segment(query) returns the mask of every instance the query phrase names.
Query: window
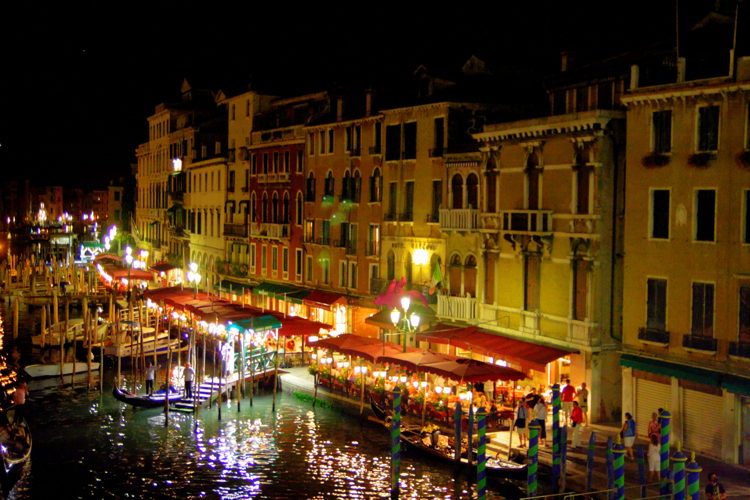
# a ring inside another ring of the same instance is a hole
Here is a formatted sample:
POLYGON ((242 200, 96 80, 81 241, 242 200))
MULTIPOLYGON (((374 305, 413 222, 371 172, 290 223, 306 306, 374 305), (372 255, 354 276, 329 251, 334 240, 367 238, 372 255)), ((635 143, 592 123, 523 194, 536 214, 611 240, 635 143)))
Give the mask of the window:
POLYGON ((378 264, 369 264, 369 289, 371 293, 375 293, 378 291, 373 289, 378 282, 379 278, 379 268, 378 264))
POLYGON ((743 210, 744 220, 742 221, 743 227, 742 241, 747 244, 750 243, 750 190, 743 190, 743 201, 744 205, 743 210))
POLYGON ((308 136, 308 152, 310 156, 314 156, 315 147, 314 149, 315 143, 315 134, 311 132, 308 136))
POLYGON ((371 152, 374 154, 380 154, 382 145, 381 139, 382 131, 382 124, 379 122, 375 122, 373 129, 373 147, 371 152))
POLYGON ((316 183, 314 174, 311 172, 306 180, 306 192, 305 201, 311 202, 315 202, 316 188, 316 183))
POLYGON ((385 157, 386 161, 394 161, 400 159, 401 147, 401 129, 400 125, 390 125, 386 127, 386 148, 385 157))
POLYGON ((114 191, 114 201, 120 201, 120 194, 122 194, 118 191, 114 191))
POLYGON ((250 248, 250 267, 252 272, 255 272, 255 270, 257 262, 256 249, 256 245, 255 243, 251 243, 250 248))
POLYGON ((526 254, 524 260, 524 309, 527 311, 535 311, 539 309, 540 273, 540 256, 537 254, 526 254))
POLYGON ((409 122, 404 125, 404 159, 416 159, 417 130, 417 122, 409 122))
POLYGON ((232 104, 231 109, 231 119, 234 120, 236 119, 236 105, 234 104, 232 104))
POLYGON ((346 247, 348 243, 349 237, 350 223, 346 222, 342 222, 339 227, 340 227, 340 235, 339 246, 346 247))
POLYGON ((613 82, 605 82, 598 84, 597 89, 597 107, 600 109, 611 109, 613 106, 612 96, 613 92, 613 82))
POLYGON ((303 196, 301 192, 298 192, 296 199, 295 212, 295 221, 296 225, 302 225, 303 215, 303 196))
POLYGON ((719 105, 711 105, 709 106, 703 106, 698 108, 698 151, 705 151, 712 152, 718 150, 719 116, 719 105))
POLYGON ((323 220, 322 223, 322 227, 321 244, 325 245, 329 245, 330 243, 330 220, 323 220))
POLYGON ((444 125, 445 121, 444 117, 434 118, 434 130, 433 153, 429 156, 433 156, 437 157, 442 156, 443 152, 444 142, 444 125))
POLYGON ((386 277, 388 281, 392 281, 395 277, 395 254, 391 249, 388 253, 386 262, 387 266, 387 275, 386 277))
POLYGON ((251 158, 251 172, 252 176, 257 174, 257 155, 252 153, 251 158))
POLYGON ((302 249, 297 248, 299 249, 295 249, 295 278, 298 282, 302 280, 303 272, 302 261, 303 263, 303 253, 302 249))
POLYGON ((398 186, 397 182, 391 182, 389 185, 389 209, 386 218, 390 218, 390 220, 395 220, 397 209, 397 198, 398 186))
POLYGON ((357 287, 357 262, 349 262, 349 288, 356 289, 357 287))
POLYGON ((659 111, 653 112, 652 119, 652 130, 653 152, 663 154, 671 152, 671 136, 672 114, 671 110, 663 110, 659 111))
POLYGON ((714 298, 714 285, 710 283, 706 283, 694 282, 692 286, 692 310, 691 333, 698 336, 713 337, 713 320, 714 298))
POLYGON ((574 167, 576 179, 576 213, 581 214, 588 214, 590 211, 590 181, 593 168, 591 166, 584 164, 579 164, 574 167))
POLYGON ((345 261, 339 261, 339 275, 338 286, 343 288, 347 287, 348 283, 348 263, 345 261))
POLYGON ((442 180, 433 180, 432 185, 432 205, 430 217, 430 222, 439 222, 439 211, 441 207, 442 201, 442 180))
POLYGON ((351 173, 347 170, 342 181, 341 200, 352 200, 353 191, 352 184, 351 173))
POLYGON ((284 155, 284 159, 282 171, 286 173, 289 173, 290 169, 290 152, 285 150, 284 155))
POLYGON ((263 153, 262 162, 263 170, 263 174, 268 174, 269 169, 267 168, 269 167, 268 162, 268 153, 263 153))
POLYGON ((375 256, 379 255, 380 241, 380 226, 375 224, 370 224, 369 226, 367 244, 367 256, 375 256))
POLYGON ((670 202, 670 191, 666 189, 652 189, 651 195, 650 238, 657 239, 669 239, 670 202))
POLYGON ((230 192, 234 192, 235 188, 235 171, 231 170, 229 172, 229 177, 227 187, 227 191, 230 192))
POLYGON ((320 155, 325 154, 326 150, 325 143, 326 136, 324 131, 321 130, 319 133, 319 151, 320 155))
POLYGON ((313 257, 309 255, 307 256, 306 257, 306 265, 305 280, 308 281, 312 281, 313 279, 313 257))
POLYGON ((406 181, 405 184, 405 188, 404 211, 402 215, 402 220, 409 221, 413 220, 414 191, 414 181, 406 181))
POLYGON ((715 190, 709 189, 696 190, 695 201, 695 240, 710 242, 715 240, 715 210, 716 194, 715 190))
POLYGON ((246 113, 246 117, 250 116, 250 111, 251 107, 250 105, 250 101, 249 99, 245 101, 246 105, 246 110, 245 108, 246 113))
POLYGON ((331 171, 329 171, 327 176, 324 182, 324 190, 323 197, 333 197, 334 195, 335 184, 335 180, 331 171))
POLYGON ((334 130, 329 128, 328 133, 328 153, 330 154, 334 152, 334 130))
POLYGON ((739 322, 738 341, 745 343, 750 343, 750 285, 744 285, 739 287, 739 322))
POLYGON ((380 202, 382 199, 382 177, 380 173, 380 169, 375 168, 371 177, 370 178, 370 202, 380 202))
POLYGON ((282 252, 282 270, 284 274, 287 274, 289 269, 289 251, 288 247, 283 247, 282 252))
POLYGON ((315 219, 308 219, 305 223, 305 242, 314 242, 315 234, 315 219))
POLYGON ((348 236, 346 243, 347 251, 348 254, 356 254, 357 249, 358 231, 358 223, 352 223, 349 225, 348 236))
POLYGON ((279 171, 279 153, 275 151, 274 153, 273 151, 273 173, 278 173, 279 171))
POLYGON ((352 130, 353 138, 353 151, 354 155, 359 155, 361 146, 361 125, 355 125, 352 130))
POLYGON ((566 105, 566 91, 562 90, 552 93, 552 114, 555 115, 565 114, 567 112, 566 105))
POLYGON ((352 197, 352 201, 359 204, 361 197, 361 175, 359 170, 355 170, 351 181, 352 183, 350 187, 351 191, 350 190, 352 197))
POLYGON ((588 87, 579 87, 575 89, 575 95, 576 103, 575 101, 576 108, 576 112, 580 112, 588 110, 588 87))
POLYGON ((267 266, 267 247, 266 245, 262 245, 261 250, 261 265, 262 273, 265 274, 267 266))
POLYGON ((573 319, 581 321, 586 320, 587 314, 588 279, 588 263, 581 258, 577 258, 573 260, 573 277, 574 281, 573 292, 573 305, 572 309, 573 315, 573 319))
POLYGON ((277 246, 273 246, 272 248, 271 246, 272 256, 272 270, 275 274, 276 273, 278 269, 278 248, 277 246))
POLYGON ((302 173, 303 171, 303 157, 302 150, 298 150, 297 152, 296 159, 296 172, 298 173, 302 173))
POLYGON ((321 280, 323 284, 330 284, 330 261, 326 258, 322 258, 320 262, 321 270, 321 280))
POLYGON ((647 321, 646 328, 663 331, 666 331, 666 309, 667 279, 648 278, 647 283, 647 321))

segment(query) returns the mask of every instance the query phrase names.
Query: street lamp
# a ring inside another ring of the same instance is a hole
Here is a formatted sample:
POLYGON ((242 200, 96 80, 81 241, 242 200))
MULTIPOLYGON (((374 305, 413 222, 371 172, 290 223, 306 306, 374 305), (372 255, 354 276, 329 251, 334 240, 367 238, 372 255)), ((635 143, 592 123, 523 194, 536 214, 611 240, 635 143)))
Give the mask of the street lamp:
POLYGON ((419 326, 421 318, 416 312, 412 311, 410 312, 411 301, 409 297, 405 296, 400 299, 401 311, 397 308, 395 308, 391 311, 390 316, 391 321, 396 328, 400 330, 403 338, 403 351, 406 352, 406 346, 407 334, 414 333, 419 326))
POLYGON ((189 263, 189 270, 187 274, 187 278, 189 282, 194 284, 194 298, 197 298, 198 285, 201 280, 201 275, 197 271, 199 266, 194 262, 189 263))
POLYGON ((125 249, 125 260, 128 265, 128 272, 127 279, 128 293, 130 293, 131 287, 131 272, 132 266, 134 259, 132 255, 132 249, 129 245, 125 249))

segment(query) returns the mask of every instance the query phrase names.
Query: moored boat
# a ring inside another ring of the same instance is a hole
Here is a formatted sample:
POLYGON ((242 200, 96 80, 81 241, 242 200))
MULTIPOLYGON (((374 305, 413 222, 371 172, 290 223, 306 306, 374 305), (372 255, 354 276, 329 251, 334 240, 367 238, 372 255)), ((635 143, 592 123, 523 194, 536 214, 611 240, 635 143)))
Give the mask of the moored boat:
MULTIPOLYGON (((115 398, 120 401, 137 407, 151 408, 164 407, 166 393, 154 393, 150 395, 144 394, 133 394, 123 391, 117 387, 113 387, 112 393, 115 398)), ((173 393, 169 393, 168 400, 170 404, 181 400, 183 397, 182 393, 175 392, 173 393)))
POLYGON ((122 336, 119 345, 112 341, 106 342, 104 348, 104 354, 108 356, 118 357, 125 357, 145 355, 161 354, 178 348, 180 343, 180 339, 172 339, 167 332, 160 332, 158 335, 144 335, 142 341, 137 335, 131 339, 128 335, 122 336))
POLYGON ((22 467, 30 457, 32 446, 32 437, 25 418, 18 416, 14 407, 11 407, 0 414, 0 457, 2 460, 3 469, 2 471, 6 476, 16 471, 22 467))
MULTIPOLYGON (((73 373, 80 373, 88 371, 88 364, 85 362, 68 362, 62 364, 62 372, 60 363, 36 364, 27 365, 24 369, 29 376, 33 378, 54 377, 64 375, 69 375, 73 373)), ((98 362, 92 362, 91 367, 92 371, 98 370, 100 365, 98 362)))

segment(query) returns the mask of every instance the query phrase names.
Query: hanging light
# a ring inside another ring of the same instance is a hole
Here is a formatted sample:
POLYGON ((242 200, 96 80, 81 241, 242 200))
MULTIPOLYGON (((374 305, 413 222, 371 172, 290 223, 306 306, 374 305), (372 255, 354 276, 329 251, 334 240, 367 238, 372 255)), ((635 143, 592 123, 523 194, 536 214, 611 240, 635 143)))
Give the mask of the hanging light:
POLYGON ((400 299, 401 306, 405 313, 409 308, 411 303, 411 299, 407 296, 405 296, 400 299))
POLYGON ((391 311, 390 316, 391 321, 394 325, 398 325, 399 321, 400 321, 401 313, 395 308, 391 311))

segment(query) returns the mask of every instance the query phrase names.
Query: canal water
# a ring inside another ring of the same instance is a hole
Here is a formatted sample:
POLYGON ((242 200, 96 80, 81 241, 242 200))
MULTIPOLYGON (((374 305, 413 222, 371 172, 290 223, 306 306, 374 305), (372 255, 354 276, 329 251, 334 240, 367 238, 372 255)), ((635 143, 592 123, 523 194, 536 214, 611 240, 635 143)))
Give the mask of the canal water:
MULTIPOLYGON (((369 422, 362 422, 327 406, 312 408, 310 402, 285 393, 279 396, 275 413, 271 409, 272 394, 256 395, 252 408, 246 399, 238 413, 236 402, 223 405, 221 421, 216 407, 202 410, 198 416, 171 413, 168 427, 161 409, 133 409, 111 397, 112 368, 104 370, 104 391, 86 389, 85 376, 73 385, 61 385, 58 378, 43 384, 33 383, 27 406, 34 441, 32 457, 8 496, 12 498, 248 498, 269 499, 390 498, 389 437, 383 428, 369 422)), ((472 498, 477 493, 466 475, 456 476, 441 463, 406 454, 402 458, 401 498, 472 498)), ((14 345, 21 351, 21 365, 37 362, 41 353, 31 347, 29 334, 38 329, 38 313, 22 311, 19 338, 13 339, 10 310, 5 302, 0 309, 5 322, 1 353, 9 360, 14 345)), ((513 498, 517 492, 513 486, 491 483, 488 498, 513 498)))

